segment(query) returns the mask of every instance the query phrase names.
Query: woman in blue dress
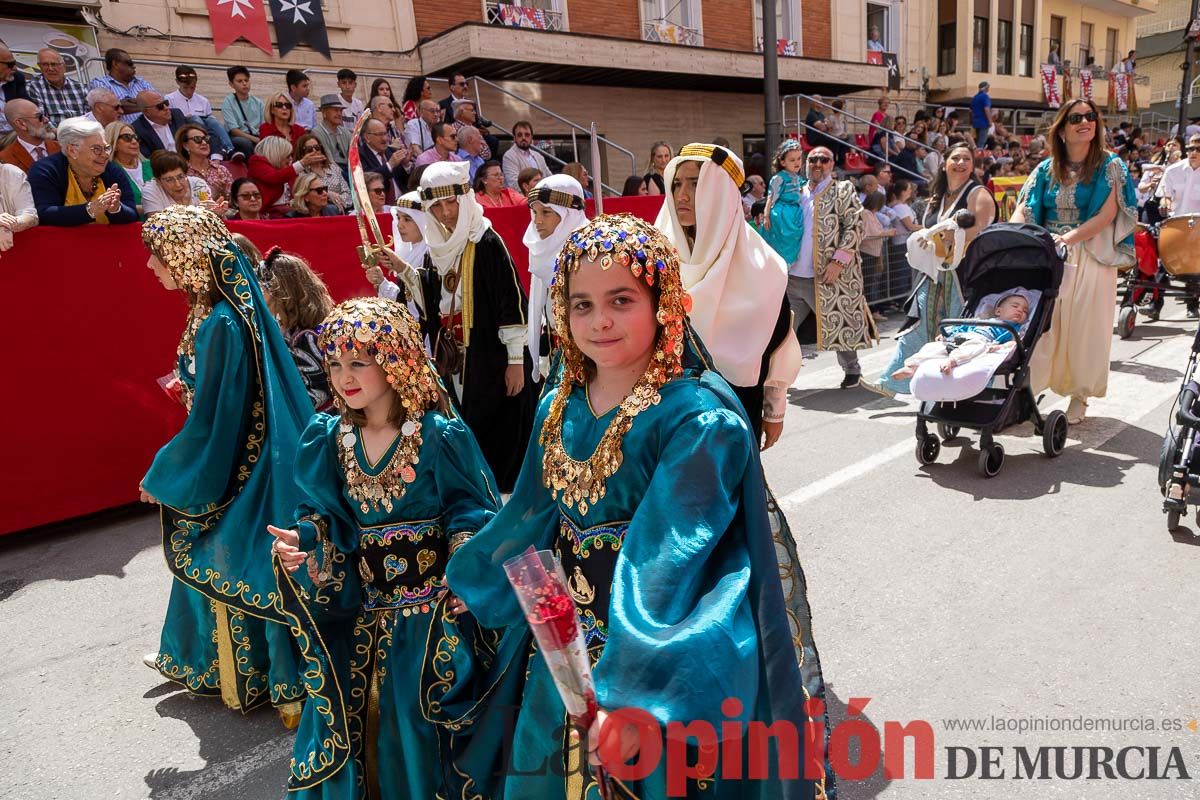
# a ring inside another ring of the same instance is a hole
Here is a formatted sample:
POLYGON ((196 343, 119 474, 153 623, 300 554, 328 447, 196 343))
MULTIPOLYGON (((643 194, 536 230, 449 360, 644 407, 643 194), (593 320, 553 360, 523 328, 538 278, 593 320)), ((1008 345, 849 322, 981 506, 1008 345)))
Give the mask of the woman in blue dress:
POLYGON ((1135 188, 1120 157, 1104 149, 1104 118, 1093 101, 1078 99, 1062 106, 1047 134, 1051 157, 1039 163, 1022 188, 1011 221, 1032 223, 1046 228, 1068 252, 1062 282, 1047 333, 1041 337, 1030 361, 1031 386, 1036 395, 1048 388, 1061 396, 1071 398, 1066 417, 1072 425, 1085 419, 1088 398, 1105 396, 1107 389, 1118 269, 1136 263, 1133 237, 1137 212, 1135 188))
MULTIPOLYGON (((955 269, 938 270, 936 279, 924 274, 906 305, 908 324, 898 340, 894 355, 876 383, 862 382, 863 387, 889 397, 909 393, 909 379, 892 378, 892 373, 904 366, 907 359, 937 337, 941 319, 959 317, 963 304, 963 296, 955 269)), ((973 177, 974 155, 972 147, 963 141, 947 150, 944 166, 933 183, 923 223, 926 230, 953 219, 960 210, 970 210, 974 216, 974 224, 965 230, 962 245, 963 252, 976 235, 995 220, 997 212, 995 201, 991 193, 973 177)))
MULTIPOLYGON (((593 664, 599 714, 583 748, 567 725, 564 708, 542 657, 526 643, 504 672, 526 676, 523 695, 502 734, 509 752, 498 786, 491 763, 471 776, 484 796, 534 800, 596 798, 599 791, 584 763, 603 761, 613 776, 616 797, 666 798, 669 771, 649 747, 647 773, 635 781, 614 764, 614 751, 627 761, 639 754, 622 725, 605 726, 609 712, 627 707, 643 710, 656 738, 670 721, 710 724, 715 732, 753 720, 803 729, 805 696, 769 522, 761 467, 746 413, 729 386, 710 365, 686 318, 691 302, 682 288, 677 253, 658 230, 628 215, 601 216, 571 235, 560 256, 553 285, 555 323, 564 345, 560 384, 542 398, 535 429, 512 497, 492 523, 458 550, 446 571, 449 585, 485 627, 506 629, 505 640, 527 635, 526 623, 502 569, 503 562, 529 548, 552 549, 561 560, 593 664), (597 751, 599 739, 617 735, 619 744, 597 751)), ((716 764, 716 777, 685 779, 685 796, 750 799, 823 797, 824 780, 773 771, 767 779, 739 780, 727 764, 716 764)), ((802 738, 788 747, 784 760, 804 764, 802 738)))
MULTIPOLYGON (((457 619, 463 605, 445 593, 444 574, 448 557, 495 515, 498 503, 492 475, 472 433, 455 413, 424 351, 418 323, 397 302, 374 296, 340 303, 318 328, 318 340, 339 413, 315 415, 302 435, 295 474, 304 497, 289 529, 270 526, 280 567, 277 573, 282 604, 307 663, 305 676, 309 697, 294 745, 289 782, 290 797, 329 800, 426 800, 450 794, 442 784, 452 740, 426 718, 425 698, 440 697, 431 660, 439 657, 438 643, 446 639, 476 642, 469 618, 457 619), (297 580, 304 564, 312 590, 297 580)), ((448 657, 436 669, 469 672, 472 665, 448 657)))
POLYGON ((770 180, 768 190, 768 200, 764 215, 763 237, 789 266, 798 260, 804 229, 804 217, 800 191, 806 182, 802 174, 804 155, 800 141, 787 138, 779 147, 773 163, 775 173, 770 180))
POLYGON ((298 652, 277 605, 274 577, 263 557, 264 538, 251 534, 293 509, 299 498, 291 474, 296 442, 313 409, 294 362, 259 289, 252 264, 235 244, 220 217, 199 207, 171 206, 147 219, 141 235, 151 254, 147 264, 166 288, 186 293, 190 310, 177 351, 176 379, 188 417, 181 431, 159 451, 140 485, 142 501, 160 504, 164 554, 174 579, 158 652, 146 657, 146 664, 196 694, 219 695, 228 707, 245 712, 267 701, 277 707, 289 727, 298 720, 303 693, 298 652))

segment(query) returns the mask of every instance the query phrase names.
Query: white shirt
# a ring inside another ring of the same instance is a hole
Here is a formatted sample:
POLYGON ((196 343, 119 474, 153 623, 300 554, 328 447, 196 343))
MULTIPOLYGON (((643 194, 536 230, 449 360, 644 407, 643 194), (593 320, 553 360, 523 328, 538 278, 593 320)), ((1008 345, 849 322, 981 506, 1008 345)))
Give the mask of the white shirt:
POLYGON ((905 203, 900 203, 893 206, 885 208, 892 222, 892 227, 899 231, 890 239, 893 246, 905 246, 909 235, 909 231, 900 220, 909 219, 915 223, 915 216, 911 207, 905 203))
POLYGON ((35 145, 25 141, 18 136, 17 140, 27 151, 31 159, 36 162, 36 161, 41 160, 35 150, 42 148, 42 158, 50 154, 44 143, 35 145))
POLYGON ((814 188, 810 182, 800 189, 800 200, 802 209, 804 230, 801 242, 801 247, 797 261, 789 267, 789 274, 804 278, 814 278, 813 241, 813 224, 814 214, 813 201, 814 195, 827 188, 832 181, 832 177, 826 179, 814 188))
POLYGON ((1192 169, 1186 157, 1165 169, 1156 194, 1159 198, 1167 197, 1171 199, 1171 216, 1186 214, 1200 213, 1200 169, 1192 169))
POLYGON ((428 124, 421 118, 417 117, 405 123, 403 133, 403 142, 407 146, 417 145, 422 152, 433 147, 433 138, 428 124))
POLYGON ((2 91, 0 91, 0 132, 7 132, 12 130, 12 129, 8 122, 4 113, 5 101, 2 91))
POLYGON ((10 164, 0 164, 0 213, 7 213, 16 217, 17 221, 13 231, 0 227, 0 250, 8 249, 12 242, 11 234, 38 225, 38 218, 27 176, 20 168, 10 164), (6 239, 8 246, 3 246, 6 239))
POLYGON ((151 127, 157 135, 163 145, 163 149, 174 152, 176 150, 174 137, 168 125, 162 125, 150 122, 151 127))
POLYGON ((168 94, 165 98, 172 108, 180 110, 187 116, 207 117, 212 115, 211 105, 207 98, 195 91, 190 99, 184 96, 180 90, 168 94))
POLYGON ((306 97, 297 102, 293 99, 294 111, 294 123, 310 131, 316 125, 317 113, 316 107, 312 100, 306 97))
MULTIPOLYGON (((162 210, 172 205, 177 205, 176 201, 169 196, 156 179, 145 184, 143 192, 143 207, 146 214, 162 210)), ((207 183, 202 179, 189 175, 188 180, 191 197, 191 202, 187 205, 198 206, 203 198, 212 200, 212 193, 207 183)))
POLYGON ((342 105, 344 110, 344 126, 353 127, 353 121, 357 119, 364 111, 364 104, 362 100, 355 96, 348 101, 339 94, 338 98, 342 105))

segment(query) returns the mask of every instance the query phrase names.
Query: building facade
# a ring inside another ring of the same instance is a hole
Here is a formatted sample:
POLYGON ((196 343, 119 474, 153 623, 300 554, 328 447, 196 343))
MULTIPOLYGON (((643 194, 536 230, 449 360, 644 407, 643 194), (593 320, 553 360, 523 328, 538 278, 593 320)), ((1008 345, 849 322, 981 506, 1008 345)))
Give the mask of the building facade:
MULTIPOLYGON (((1181 70, 1186 50, 1185 39, 1192 0, 1160 0, 1157 15, 1139 19, 1137 33, 1138 70, 1149 79, 1145 102, 1154 119, 1164 124, 1174 125, 1178 117, 1182 74, 1181 70)), ((1189 119, 1200 115, 1200 82, 1193 82, 1189 96, 1190 104, 1184 115, 1189 119)), ((1200 76, 1200 71, 1193 66, 1193 78, 1200 76)))

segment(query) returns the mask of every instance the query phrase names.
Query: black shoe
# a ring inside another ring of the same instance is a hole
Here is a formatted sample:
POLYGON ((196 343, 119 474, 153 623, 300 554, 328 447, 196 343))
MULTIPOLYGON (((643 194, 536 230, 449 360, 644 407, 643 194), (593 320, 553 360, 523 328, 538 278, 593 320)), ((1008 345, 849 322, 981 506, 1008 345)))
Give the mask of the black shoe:
POLYGON ((858 385, 861 379, 861 374, 846 374, 840 385, 841 389, 851 388, 858 385))

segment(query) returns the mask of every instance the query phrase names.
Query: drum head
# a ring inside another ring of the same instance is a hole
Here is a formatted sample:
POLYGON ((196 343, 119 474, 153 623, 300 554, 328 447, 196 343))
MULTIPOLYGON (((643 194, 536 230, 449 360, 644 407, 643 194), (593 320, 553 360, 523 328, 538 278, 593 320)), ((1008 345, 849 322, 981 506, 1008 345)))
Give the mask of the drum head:
POLYGON ((1173 276, 1190 275, 1200 275, 1200 214, 1189 214, 1172 217, 1161 225, 1159 239, 1159 256, 1167 272, 1173 276))

